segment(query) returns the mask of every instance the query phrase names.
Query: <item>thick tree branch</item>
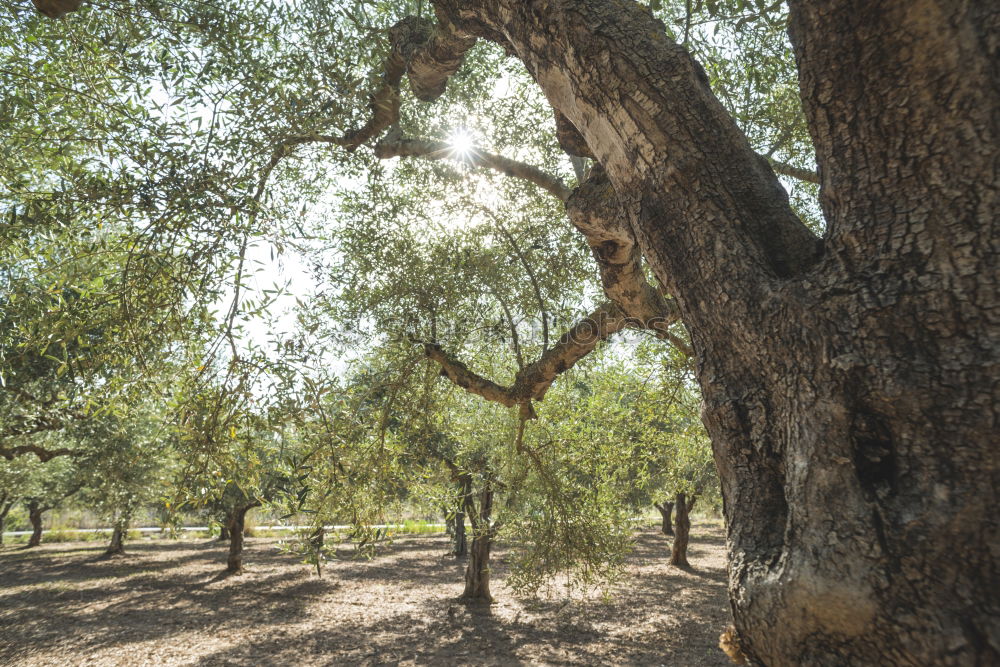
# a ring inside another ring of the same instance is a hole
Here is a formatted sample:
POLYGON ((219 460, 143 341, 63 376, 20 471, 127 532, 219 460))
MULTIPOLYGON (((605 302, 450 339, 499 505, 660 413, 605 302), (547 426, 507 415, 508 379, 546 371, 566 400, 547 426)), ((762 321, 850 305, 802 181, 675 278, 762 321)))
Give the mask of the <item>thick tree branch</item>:
POLYGON ((40 13, 50 18, 58 18, 67 13, 78 10, 82 4, 82 0, 32 0, 35 7, 40 13))
POLYGON ((500 385, 472 371, 463 363, 447 352, 438 343, 422 342, 426 356, 440 365, 442 374, 458 386, 470 392, 493 402, 499 403, 508 407, 512 407, 518 403, 512 395, 511 388, 500 385))
POLYGON ((77 456, 81 453, 76 450, 67 448, 49 449, 34 445, 21 445, 12 447, 4 447, 0 446, 0 455, 9 461, 19 456, 27 454, 34 454, 40 462, 45 462, 53 458, 60 456, 77 456))
POLYGON ((771 158, 767 158, 772 167, 776 173, 807 182, 818 184, 820 182, 818 173, 812 170, 794 166, 771 158))
POLYGON ((529 398, 541 400, 549 387, 558 376, 573 366, 582 358, 596 348, 599 343, 628 326, 629 320, 615 303, 605 302, 569 330, 544 354, 535 362, 528 365, 517 374, 512 389, 514 395, 525 400, 518 401, 524 403, 529 398))
POLYGON ((407 73, 413 94, 422 101, 434 101, 444 92, 448 78, 461 66, 465 54, 475 42, 474 38, 457 34, 447 21, 433 22, 425 18, 405 17, 390 29, 391 52, 385 60, 381 86, 370 95, 372 115, 362 127, 347 133, 336 142, 352 151, 380 134, 399 120, 400 95, 399 90, 403 74, 407 73))
POLYGON ((441 365, 442 374, 458 386, 485 399, 510 407, 517 405, 528 405, 533 400, 542 400, 549 387, 556 378, 593 350, 599 343, 627 326, 629 321, 615 304, 606 302, 569 330, 550 348, 534 362, 523 367, 516 375, 511 386, 500 385, 476 373, 435 343, 422 342, 426 356, 441 365))
POLYGON ((600 165, 594 165, 589 178, 576 189, 567 204, 567 211, 572 224, 583 234, 591 248, 598 266, 605 295, 616 304, 629 319, 629 326, 641 329, 652 330, 690 357, 693 353, 689 346, 670 331, 670 326, 679 320, 679 310, 674 302, 665 298, 647 279, 641 260, 641 256, 627 218, 615 192, 600 165))
MULTIPOLYGON (((748 284, 766 286, 773 277, 790 276, 813 264, 819 242, 792 212, 778 180, 711 92, 705 73, 682 47, 668 40, 662 25, 637 3, 606 3, 593 0, 565 3, 503 0, 469 3, 456 0, 433 0, 436 10, 461 29, 489 40, 502 33, 505 46, 522 61, 543 90, 551 105, 569 121, 610 177, 662 283, 687 303, 710 304, 710 291, 745 289, 748 284), (653 248, 678 248, 672 253, 654 252, 653 248)), ((756 314, 728 311, 729 321, 756 314)))

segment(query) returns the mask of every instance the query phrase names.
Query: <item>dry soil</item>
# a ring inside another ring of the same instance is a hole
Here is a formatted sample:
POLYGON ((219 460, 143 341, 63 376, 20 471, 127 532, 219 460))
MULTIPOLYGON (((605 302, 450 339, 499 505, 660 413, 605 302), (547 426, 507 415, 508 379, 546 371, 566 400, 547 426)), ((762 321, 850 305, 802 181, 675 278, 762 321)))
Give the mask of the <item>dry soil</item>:
POLYGON ((223 578, 226 545, 209 541, 146 540, 129 543, 127 557, 101 560, 99 543, 58 543, 30 550, 12 546, 0 551, 0 664, 33 665, 658 665, 699 666, 730 664, 717 646, 718 635, 731 621, 727 600, 723 533, 716 525, 695 525, 689 550, 690 568, 683 570, 668 565, 669 539, 654 529, 639 531, 625 578, 611 590, 568 593, 559 586, 535 599, 519 599, 505 585, 504 549, 495 551, 493 590, 497 604, 467 606, 456 599, 462 589, 463 564, 444 555, 449 545, 445 536, 400 537, 373 560, 340 560, 329 563, 321 578, 294 557, 277 550, 277 539, 248 539, 244 575, 223 578))

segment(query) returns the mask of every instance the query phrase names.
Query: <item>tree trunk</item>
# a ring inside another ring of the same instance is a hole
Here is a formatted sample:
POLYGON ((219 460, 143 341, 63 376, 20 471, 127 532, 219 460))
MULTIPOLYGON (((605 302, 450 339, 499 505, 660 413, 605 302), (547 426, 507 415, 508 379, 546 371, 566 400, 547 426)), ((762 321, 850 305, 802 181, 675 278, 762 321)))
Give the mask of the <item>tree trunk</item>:
POLYGON ((232 519, 232 515, 227 515, 224 523, 220 527, 220 532, 218 537, 218 541, 230 541, 230 533, 228 525, 232 519))
POLYGON ((310 545, 314 551, 316 572, 318 577, 322 578, 322 567, 323 551, 325 543, 325 529, 323 525, 319 525, 314 531, 310 537, 310 545))
POLYGON ((449 538, 453 538, 455 534, 455 515, 447 505, 443 509, 443 515, 445 519, 446 534, 449 538))
POLYGON ((686 495, 682 493, 676 495, 676 531, 672 546, 671 555, 671 564, 675 566, 687 568, 689 565, 687 558, 687 551, 689 540, 690 521, 688 513, 693 501, 689 504, 686 500, 686 495))
POLYGON ((670 502, 665 502, 662 504, 653 504, 661 514, 662 520, 661 527, 661 531, 664 535, 673 536, 674 532, 671 519, 671 515, 673 511, 674 503, 670 502))
POLYGON ((116 525, 113 530, 109 544, 105 552, 105 556, 111 556, 124 554, 123 539, 123 530, 116 525))
POLYGON ((0 547, 4 545, 3 539, 3 535, 5 528, 5 520, 15 503, 15 500, 7 500, 5 495, 5 501, 0 504, 0 547))
POLYGON ((131 520, 127 517, 120 517, 115 522, 109 545, 105 552, 105 556, 123 555, 125 553, 124 546, 124 540, 131 520))
POLYGON ((466 556, 468 552, 465 521, 466 516, 465 507, 472 491, 471 487, 472 481, 470 475, 464 473, 459 476, 460 499, 458 507, 454 512, 453 523, 454 532, 453 537, 453 553, 456 558, 461 558, 466 556))
POLYGON ((492 542, 492 537, 487 533, 480 536, 473 536, 465 578, 465 587, 462 598, 491 602, 492 598, 490 590, 490 561, 492 542))
POLYGON ((235 509, 230 516, 228 525, 228 529, 230 540, 230 545, 227 566, 227 572, 234 574, 240 574, 242 571, 242 557, 244 542, 244 531, 246 514, 254 505, 248 506, 241 506, 235 509))
POLYGON ((490 590, 490 558, 494 531, 491 521, 493 494, 491 482, 487 479, 484 483, 484 488, 479 494, 478 512, 471 500, 467 501, 466 511, 469 515, 472 522, 473 536, 465 578, 465 588, 462 597, 466 599, 489 602, 493 601, 490 590))
POLYGON ((1000 359, 1000 229, 995 173, 1000 135, 1000 76, 996 67, 1000 16, 993 4, 919 0, 790 0, 790 30, 799 68, 802 100, 816 149, 827 230, 821 243, 796 218, 779 183, 713 95, 704 72, 640 3, 524 0, 432 0, 445 28, 498 42, 520 60, 606 172, 645 257, 659 281, 676 299, 696 353, 704 411, 722 484, 730 553, 730 594, 740 642, 751 661, 774 664, 1000 664, 1000 606, 994 545, 1000 544, 1000 524, 996 517, 1000 472, 996 462, 1000 359))
POLYGON ((467 544, 465 520, 465 513, 459 510, 455 512, 454 519, 453 553, 456 558, 463 558, 467 553, 467 544))
POLYGON ((36 501, 33 500, 28 502, 29 518, 32 528, 32 533, 28 542, 27 547, 36 547, 40 545, 43 531, 43 514, 46 510, 36 501))

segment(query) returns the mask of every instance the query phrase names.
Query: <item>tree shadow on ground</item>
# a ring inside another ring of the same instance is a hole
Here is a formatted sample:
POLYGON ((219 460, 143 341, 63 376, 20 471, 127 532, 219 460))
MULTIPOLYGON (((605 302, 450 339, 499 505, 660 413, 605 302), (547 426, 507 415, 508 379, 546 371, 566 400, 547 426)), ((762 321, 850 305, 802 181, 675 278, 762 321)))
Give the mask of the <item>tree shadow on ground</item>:
POLYGON ((250 540, 245 575, 221 578, 226 549, 225 543, 134 544, 135 559, 94 562, 90 552, 63 556, 54 548, 49 556, 16 566, 0 558, 0 577, 16 572, 18 579, 0 599, 0 623, 5 629, 0 648, 0 664, 21 662, 27 655, 62 656, 69 663, 82 662, 85 655, 98 662, 156 647, 156 658, 144 653, 137 663, 178 662, 203 665, 366 664, 645 664, 726 665, 725 658, 714 648, 719 632, 729 621, 725 599, 724 564, 716 552, 710 568, 695 560, 692 572, 669 567, 663 537, 644 532, 637 536, 636 572, 614 589, 609 599, 553 597, 536 600, 517 599, 504 585, 503 548, 498 549, 494 574, 496 605, 463 604, 455 598, 461 592, 464 561, 444 557, 448 542, 441 535, 405 538, 383 548, 374 561, 340 560, 327 564, 322 580, 293 556, 276 550, 276 541, 263 538, 250 540))

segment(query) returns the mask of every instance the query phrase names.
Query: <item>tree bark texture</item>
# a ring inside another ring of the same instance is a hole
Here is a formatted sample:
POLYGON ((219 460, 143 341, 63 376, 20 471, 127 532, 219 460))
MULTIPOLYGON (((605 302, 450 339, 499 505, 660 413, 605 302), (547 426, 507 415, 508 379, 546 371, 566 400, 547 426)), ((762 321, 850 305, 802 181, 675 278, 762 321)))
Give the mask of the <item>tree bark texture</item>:
POLYGON ((639 3, 601 0, 433 0, 439 14, 460 33, 495 41, 523 62, 549 100, 604 168, 643 255, 679 308, 697 356, 704 411, 721 479, 728 530, 731 601, 739 637, 751 662, 774 664, 983 664, 1000 662, 996 503, 1000 479, 995 451, 1000 407, 1000 322, 997 166, 1000 98, 999 12, 995 4, 921 0, 791 0, 790 26, 807 120, 815 143, 827 233, 816 239, 794 215, 770 165, 756 153, 712 93, 703 70, 639 3))
POLYGON ((672 536, 674 533, 671 518, 674 506, 674 502, 665 502, 662 504, 653 504, 660 513, 662 518, 661 525, 661 532, 665 535, 672 536))
POLYGON ((36 547, 40 545, 43 531, 43 513, 47 510, 34 500, 28 501, 29 520, 32 527, 32 533, 26 547, 36 547))
POLYGON ((454 544, 453 553, 456 558, 461 558, 466 556, 468 552, 467 538, 465 522, 466 516, 466 511, 468 507, 472 492, 472 479, 470 474, 466 472, 457 474, 460 497, 459 498, 459 506, 454 515, 454 544))
POLYGON ((125 553, 124 544, 131 521, 131 516, 127 513, 118 517, 115 521, 110 541, 105 553, 106 556, 122 555, 125 553))
POLYGON ((688 500, 686 494, 681 493, 676 495, 676 529, 671 551, 671 564, 680 567, 690 567, 687 558, 687 552, 689 541, 690 524, 689 513, 693 506, 696 498, 692 497, 688 500))
POLYGON ((453 545, 453 555, 457 558, 461 558, 467 555, 468 551, 467 546, 465 519, 465 515, 464 511, 456 511, 453 520, 454 524, 453 545))
POLYGON ((482 489, 478 494, 478 503, 472 502, 471 495, 467 496, 466 511, 472 523, 473 537, 465 577, 465 587, 462 597, 471 600, 492 602, 490 587, 490 560, 494 531, 492 520, 493 491, 491 481, 487 478, 482 489))
POLYGON ((244 543, 244 538, 245 518, 248 511, 257 505, 255 503, 250 505, 242 505, 235 508, 228 518, 228 528, 230 543, 227 565, 227 572, 234 574, 238 574, 242 572, 242 558, 244 543))

